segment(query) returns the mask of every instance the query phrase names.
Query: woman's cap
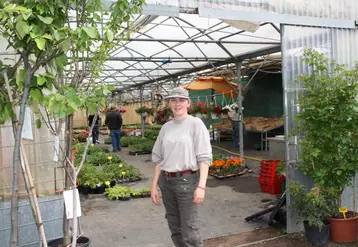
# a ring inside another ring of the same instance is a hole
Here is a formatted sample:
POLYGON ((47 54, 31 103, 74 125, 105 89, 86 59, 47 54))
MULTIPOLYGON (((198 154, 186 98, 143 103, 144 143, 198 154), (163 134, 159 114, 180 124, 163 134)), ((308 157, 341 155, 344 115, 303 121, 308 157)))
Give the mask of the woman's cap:
POLYGON ((189 96, 189 92, 185 89, 181 87, 175 87, 177 88, 173 88, 172 90, 166 98, 166 99, 175 98, 181 98, 190 99, 189 96))

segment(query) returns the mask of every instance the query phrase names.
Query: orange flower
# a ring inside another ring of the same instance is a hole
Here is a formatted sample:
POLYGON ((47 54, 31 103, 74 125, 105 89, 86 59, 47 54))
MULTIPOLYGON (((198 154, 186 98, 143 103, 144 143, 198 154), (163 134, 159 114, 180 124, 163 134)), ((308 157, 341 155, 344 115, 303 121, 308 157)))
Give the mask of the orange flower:
POLYGON ((222 167, 225 163, 225 161, 223 160, 214 160, 213 162, 213 166, 216 167, 222 167))

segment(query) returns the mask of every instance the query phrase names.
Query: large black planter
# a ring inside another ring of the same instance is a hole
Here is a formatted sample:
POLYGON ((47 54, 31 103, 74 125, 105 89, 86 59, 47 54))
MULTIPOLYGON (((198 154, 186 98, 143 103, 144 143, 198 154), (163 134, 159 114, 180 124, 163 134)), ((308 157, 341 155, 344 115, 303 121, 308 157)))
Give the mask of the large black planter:
MULTIPOLYGON (((90 239, 86 237, 82 237, 82 236, 78 238, 77 241, 78 246, 85 247, 89 247, 90 245, 90 239)), ((64 247, 62 246, 63 240, 63 238, 58 238, 60 239, 51 240, 53 241, 48 242, 48 247, 64 247)))
POLYGON ((317 227, 311 227, 308 223, 308 221, 304 221, 305 236, 307 241, 308 242, 313 245, 318 246, 324 246, 328 244, 329 243, 330 229, 331 225, 329 222, 325 222, 325 224, 321 230, 317 227))

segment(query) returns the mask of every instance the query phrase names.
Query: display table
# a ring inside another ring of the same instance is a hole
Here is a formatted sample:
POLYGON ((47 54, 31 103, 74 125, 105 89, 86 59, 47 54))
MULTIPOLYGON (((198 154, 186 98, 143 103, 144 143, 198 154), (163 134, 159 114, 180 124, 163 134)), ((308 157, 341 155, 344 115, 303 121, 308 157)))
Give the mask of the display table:
MULTIPOLYGON (((268 149, 268 143, 267 136, 270 131, 277 129, 283 126, 284 126, 284 122, 283 118, 275 118, 253 117, 245 117, 243 122, 245 126, 246 132, 253 132, 260 133, 261 135, 261 150, 264 150, 264 145, 266 152, 268 149)), ((232 129, 232 124, 230 120, 226 119, 221 123, 214 124, 214 128, 217 130, 227 130, 232 129)), ((218 142, 220 142, 220 136, 218 136, 218 142)))

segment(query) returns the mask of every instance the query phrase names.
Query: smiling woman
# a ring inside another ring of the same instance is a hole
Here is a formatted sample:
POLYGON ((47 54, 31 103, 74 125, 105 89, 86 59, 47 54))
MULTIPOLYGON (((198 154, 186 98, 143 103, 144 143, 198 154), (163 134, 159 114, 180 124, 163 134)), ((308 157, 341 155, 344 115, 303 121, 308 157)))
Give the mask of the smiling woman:
POLYGON ((188 91, 183 88, 179 87, 172 90, 170 94, 167 98, 169 107, 173 113, 174 119, 163 125, 152 151, 152 158, 155 165, 155 171, 152 186, 152 191, 151 195, 153 203, 159 205, 158 184, 162 193, 163 201, 166 211, 166 216, 170 230, 172 234, 172 240, 175 246, 188 246, 203 247, 200 231, 197 206, 203 202, 205 195, 207 177, 212 158, 212 151, 210 141, 209 133, 201 119, 188 115, 188 110, 190 106, 190 100, 188 91))

